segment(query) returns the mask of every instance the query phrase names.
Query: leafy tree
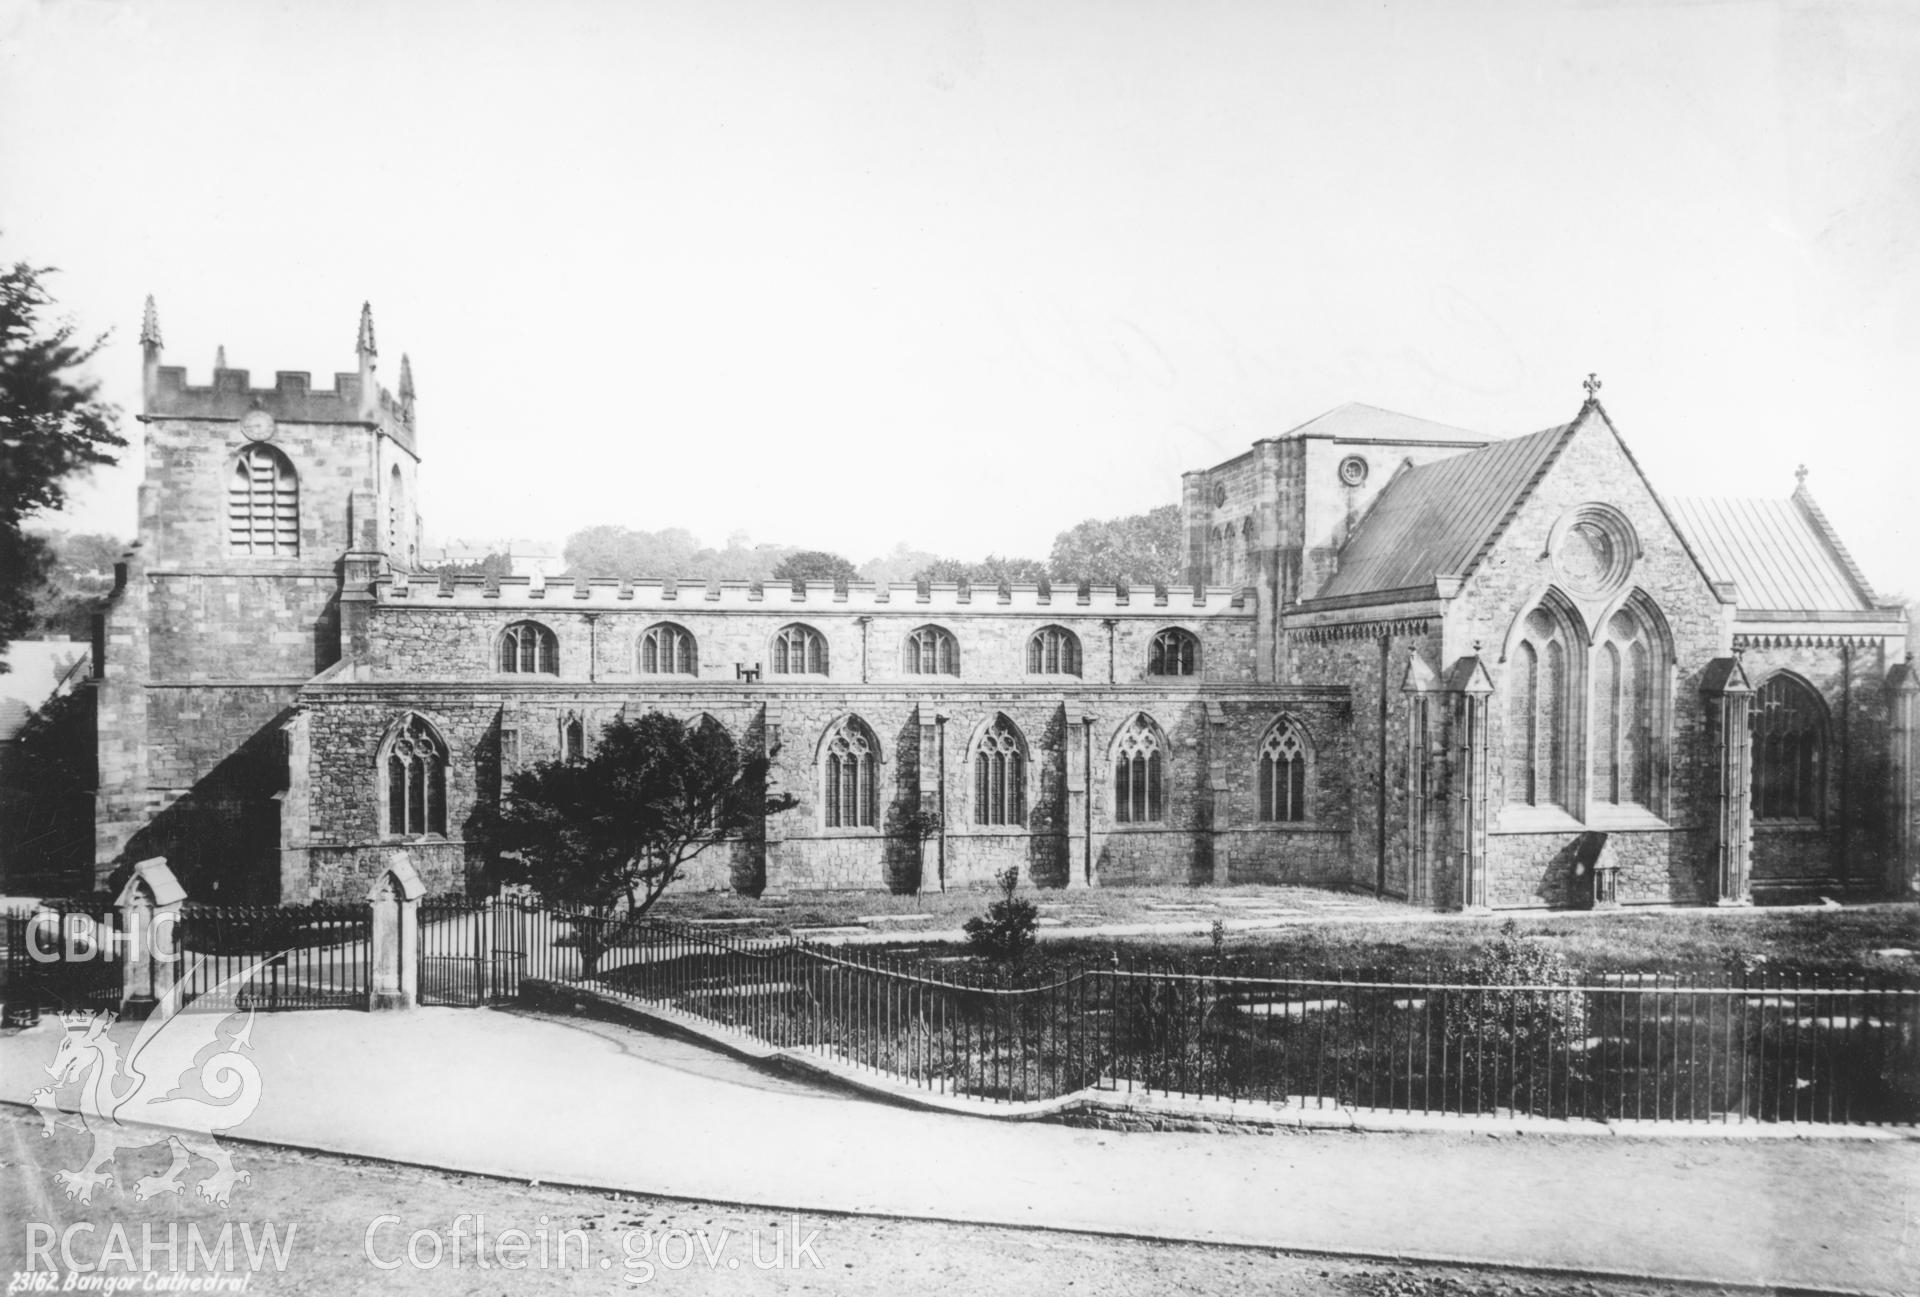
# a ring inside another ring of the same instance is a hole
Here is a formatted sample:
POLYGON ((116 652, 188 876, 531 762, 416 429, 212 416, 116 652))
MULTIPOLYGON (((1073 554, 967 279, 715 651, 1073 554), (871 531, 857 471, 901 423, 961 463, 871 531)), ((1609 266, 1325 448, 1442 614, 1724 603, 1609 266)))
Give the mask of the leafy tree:
POLYGON ((86 640, 91 634, 92 616, 103 599, 111 593, 115 566, 128 548, 128 543, 108 534, 54 531, 30 536, 42 543, 47 559, 42 582, 34 596, 36 611, 35 633, 44 636, 86 640))
POLYGON ((915 573, 915 580, 922 581, 963 583, 970 586, 991 587, 1015 583, 1040 584, 1049 581, 1049 571, 1047 565, 1037 560, 989 555, 977 563, 948 559, 935 560, 915 573))
POLYGON ((34 597, 53 565, 45 540, 21 532, 22 519, 37 511, 55 511, 65 503, 67 478, 84 468, 115 463, 111 450, 127 444, 117 431, 119 410, 97 399, 98 384, 76 374, 100 350, 106 336, 78 342, 71 322, 49 323, 43 318, 54 302, 41 282, 53 269, 19 262, 0 269, 0 647, 30 630, 36 617, 34 597))
POLYGON ((1175 585, 1183 580, 1185 557, 1179 506, 1168 505, 1140 514, 1105 520, 1088 519, 1056 536, 1049 562, 1055 580, 1136 585, 1175 585))
POLYGON ((766 581, 774 578, 776 566, 795 552, 791 547, 771 544, 754 545, 743 531, 731 534, 724 548, 703 547, 691 533, 675 527, 655 532, 600 524, 572 534, 562 550, 570 574, 597 577, 633 576, 665 579, 766 581))
POLYGON ((839 588, 844 589, 847 583, 859 578, 859 571, 852 562, 836 554, 824 551, 811 550, 793 553, 784 559, 772 572, 772 579, 790 581, 797 589, 807 582, 831 581, 839 588))
POLYGON ((424 575, 478 576, 497 580, 512 574, 512 562, 510 556, 499 552, 490 552, 477 562, 447 562, 435 565, 425 565, 419 570, 424 575))
POLYGON ((0 759, 0 854, 12 879, 59 890, 91 876, 94 807, 92 793, 96 783, 93 695, 87 690, 70 690, 52 697, 28 716, 10 745, 0 745, 0 759))
POLYGON ((903 542, 898 542, 887 556, 870 560, 859 567, 861 579, 880 584, 902 584, 919 579, 917 574, 928 565, 941 561, 939 556, 932 552, 913 549, 903 542))
POLYGON ((499 853, 498 880, 529 885, 544 899, 572 914, 585 975, 594 976, 605 953, 628 938, 689 861, 707 848, 796 803, 793 796, 768 792, 768 759, 742 756, 724 728, 709 721, 695 726, 658 712, 632 719, 616 718, 605 727, 596 748, 584 759, 542 762, 514 776, 502 805, 483 814, 479 836, 499 853))

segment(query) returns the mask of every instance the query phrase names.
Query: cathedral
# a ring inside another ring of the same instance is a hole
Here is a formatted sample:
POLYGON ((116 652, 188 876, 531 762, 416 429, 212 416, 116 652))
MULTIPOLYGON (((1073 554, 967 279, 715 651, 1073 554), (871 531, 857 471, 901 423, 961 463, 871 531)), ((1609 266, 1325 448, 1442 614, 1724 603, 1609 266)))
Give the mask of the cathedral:
POLYGON ((205 387, 166 364, 152 300, 143 323, 145 471, 136 541, 96 630, 92 661, 98 768, 94 863, 102 883, 131 860, 166 855, 194 899, 246 904, 358 899, 402 857, 436 893, 478 890, 487 861, 467 830, 519 767, 588 751, 608 719, 654 710, 724 727, 798 804, 699 856, 685 886, 768 890, 967 887, 1013 865, 1033 885, 1304 883, 1354 888, 1441 910, 1791 900, 1823 895, 1910 895, 1920 878, 1920 692, 1903 609, 1880 602, 1803 481, 1778 499, 1689 498, 1657 493, 1599 401, 1596 382, 1569 422, 1506 440, 1358 404, 1344 406, 1181 480, 1188 578, 1178 587, 808 584, 442 575, 422 569, 417 498, 425 451, 407 359, 391 392, 381 385, 373 318, 362 309, 355 368, 316 388, 307 373, 216 369, 205 387), (913 822, 938 811, 941 828, 923 842, 913 822))

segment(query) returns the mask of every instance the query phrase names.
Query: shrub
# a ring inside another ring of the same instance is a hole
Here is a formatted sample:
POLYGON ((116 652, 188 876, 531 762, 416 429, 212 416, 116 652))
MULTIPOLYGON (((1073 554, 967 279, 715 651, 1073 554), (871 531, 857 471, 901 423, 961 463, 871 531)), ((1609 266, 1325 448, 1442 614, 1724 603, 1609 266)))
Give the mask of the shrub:
POLYGON ((1490 947, 1443 973, 1447 981, 1491 988, 1485 991, 1457 991, 1446 994, 1444 1023, 1449 1037, 1476 1039, 1492 1049, 1516 1048, 1521 1052, 1544 1051, 1554 1043, 1580 1039, 1586 1031, 1586 996, 1563 989, 1580 985, 1580 973, 1566 957, 1548 946, 1520 937, 1516 923, 1509 918, 1490 947))
POLYGON ((1033 903, 1015 897, 1019 876, 1017 867, 1009 867, 996 876, 1003 898, 990 904, 986 916, 969 919, 964 926, 970 948, 976 953, 998 961, 1018 961, 1031 949, 1035 941, 1038 922, 1038 910, 1033 903))

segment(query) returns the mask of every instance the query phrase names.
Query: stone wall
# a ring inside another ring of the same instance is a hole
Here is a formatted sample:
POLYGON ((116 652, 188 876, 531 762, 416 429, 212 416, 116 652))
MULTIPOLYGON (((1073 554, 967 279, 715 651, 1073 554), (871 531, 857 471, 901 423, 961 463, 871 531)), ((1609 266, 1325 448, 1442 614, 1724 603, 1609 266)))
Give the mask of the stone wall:
POLYGON ((432 849, 434 874, 413 857, 434 890, 460 887, 478 859, 437 839, 411 840, 386 834, 378 769, 383 744, 410 711, 430 722, 449 745, 448 839, 461 839, 478 803, 497 796, 504 770, 557 755, 564 723, 578 715, 592 736, 611 716, 658 710, 690 720, 709 715, 748 750, 769 754, 771 788, 796 797, 796 806, 770 820, 763 835, 716 847, 697 866, 687 885, 782 891, 819 888, 932 889, 984 884, 1010 865, 1035 886, 1085 885, 1089 871, 1097 882, 1339 878, 1349 833, 1342 689, 1053 691, 721 688, 693 685, 651 691, 565 683, 504 689, 338 682, 317 683, 305 692, 295 753, 307 763, 286 803, 307 819, 288 836, 283 894, 346 895, 372 877, 386 853, 432 849), (1258 746, 1282 715, 1293 718, 1313 740, 1312 821, 1298 826, 1261 824, 1254 795, 1258 746), (821 781, 824 743, 850 717, 869 729, 878 747, 876 823, 869 827, 828 827, 821 781), (1111 750, 1116 735, 1137 713, 1147 715, 1166 738, 1165 817, 1153 825, 1116 824, 1111 750), (1026 820, 1014 825, 982 824, 974 802, 972 757, 979 736, 1003 717, 1026 743, 1026 820), (900 829, 904 814, 945 807, 946 832, 922 848, 900 829))
POLYGON ((1881 640, 1737 633, 1748 678, 1757 690, 1776 674, 1789 673, 1812 687, 1825 706, 1827 725, 1822 817, 1816 822, 1754 820, 1752 886, 1760 898, 1800 899, 1825 889, 1881 889, 1886 879, 1885 843, 1892 828, 1887 817, 1890 800, 1888 736, 1892 719, 1887 682, 1898 649, 1881 640))
POLYGON ((499 636, 512 623, 531 619, 552 631, 557 641, 561 679, 647 683, 639 669, 639 640, 652 627, 666 622, 692 633, 698 648, 698 679, 732 682, 739 667, 761 667, 772 683, 773 640, 783 628, 799 622, 824 636, 828 656, 827 680, 844 683, 941 683, 941 677, 919 676, 906 670, 905 641, 920 627, 937 626, 951 632, 959 648, 959 682, 1017 684, 1054 680, 1028 674, 1028 641, 1043 626, 1062 625, 1080 639, 1082 664, 1079 680, 1088 684, 1148 682, 1149 647, 1156 633, 1174 626, 1200 639, 1200 681, 1250 681, 1254 675, 1255 621, 1251 608, 1235 608, 1222 596, 1210 610, 1160 610, 1151 603, 1089 615, 1070 602, 1013 612, 995 608, 925 607, 857 611, 829 600, 794 601, 782 587, 770 587, 757 606, 711 611, 698 599, 662 601, 654 607, 610 610, 575 608, 570 586, 557 586, 538 599, 494 600, 482 607, 436 607, 432 603, 383 601, 374 608, 371 671, 381 678, 465 679, 496 675, 499 636))

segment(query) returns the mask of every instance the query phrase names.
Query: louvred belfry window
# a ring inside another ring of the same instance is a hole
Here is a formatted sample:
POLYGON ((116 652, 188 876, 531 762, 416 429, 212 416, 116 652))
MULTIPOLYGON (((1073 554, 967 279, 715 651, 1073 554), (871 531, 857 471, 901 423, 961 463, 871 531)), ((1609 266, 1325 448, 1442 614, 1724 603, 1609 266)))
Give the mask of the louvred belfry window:
POLYGON ((229 548, 232 552, 263 556, 296 556, 298 552, 298 484, 291 465, 284 455, 268 445, 252 445, 239 455, 229 481, 229 548))

